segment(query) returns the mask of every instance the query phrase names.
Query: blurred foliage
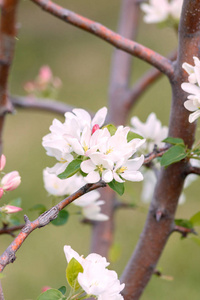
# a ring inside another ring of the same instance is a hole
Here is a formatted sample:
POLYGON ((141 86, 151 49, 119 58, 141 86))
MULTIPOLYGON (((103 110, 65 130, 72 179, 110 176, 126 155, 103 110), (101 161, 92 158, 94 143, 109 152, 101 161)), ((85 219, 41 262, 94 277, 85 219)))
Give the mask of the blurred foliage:
MULTIPOLYGON (((113 51, 112 46, 90 34, 84 32, 65 23, 46 13, 29 1, 25 0, 19 3, 18 26, 18 35, 16 41, 16 51, 10 79, 10 90, 13 95, 25 95, 23 88, 24 83, 35 78, 42 65, 50 65, 54 75, 60 77, 63 83, 59 100, 75 106, 96 111, 107 103, 111 58, 113 51)), ((78 253, 87 255, 89 251, 91 227, 87 225, 83 225, 74 213, 69 219, 66 225, 58 227, 50 225, 32 233, 17 253, 17 258, 15 263, 6 267, 2 283, 6 299, 33 300, 40 294, 42 286, 48 285, 55 289, 62 285, 66 285, 65 278, 66 261, 63 250, 64 244, 71 245, 78 253)), ((44 189, 42 179, 42 171, 45 167, 54 165, 54 160, 46 156, 45 152, 41 145, 42 137, 48 133, 50 124, 55 117, 63 121, 62 116, 41 112, 18 109, 14 115, 7 117, 4 134, 4 152, 7 158, 6 171, 18 170, 22 178, 22 182, 19 188, 3 198, 6 203, 11 200, 21 196, 24 210, 20 214, 23 221, 23 214, 27 214, 31 220, 37 218, 37 212, 28 210, 39 202, 49 208, 51 204, 51 200, 44 189)), ((194 300, 199 299, 199 268, 197 261, 199 254, 199 247, 188 239, 180 240, 180 236, 176 232, 170 239, 158 265, 162 267, 163 273, 171 276, 175 279, 171 283, 154 276, 141 299, 167 300, 171 299, 194 300)), ((121 255, 118 260, 112 263, 112 268, 121 274, 136 244, 144 224, 148 207, 140 202, 139 195, 141 188, 141 183, 127 184, 126 192, 120 199, 138 205, 136 209, 119 210, 116 214, 116 226, 115 243, 120 244, 121 255)), ((105 25, 113 30, 117 28, 120 4, 119 0, 100 1, 90 0, 67 0, 57 2, 65 7, 105 25)), ((145 93, 130 115, 136 114, 143 122, 153 110, 166 126, 169 118, 171 92, 166 78, 162 78, 145 93)), ((141 18, 141 26, 138 32, 138 41, 162 54, 166 55, 176 47, 176 34, 169 29, 160 30, 153 25, 144 25, 141 18)), ((187 202, 178 208, 177 218, 189 218, 199 210, 198 195, 196 181, 187 191, 187 202)), ((149 66, 138 59, 134 59, 133 68, 132 83, 138 79, 149 66)), ((5 235, 1 237, 0 249, 2 253, 11 242, 13 237, 5 235)), ((70 212, 77 212, 74 206, 69 208, 70 212)))

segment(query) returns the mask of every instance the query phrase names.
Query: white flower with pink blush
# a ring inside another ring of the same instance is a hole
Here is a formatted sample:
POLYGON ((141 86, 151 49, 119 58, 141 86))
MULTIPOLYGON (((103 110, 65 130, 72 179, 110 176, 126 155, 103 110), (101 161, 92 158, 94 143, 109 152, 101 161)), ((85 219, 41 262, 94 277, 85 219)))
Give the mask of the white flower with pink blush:
POLYGON ((64 251, 68 264, 73 257, 81 264, 83 268, 83 272, 79 273, 77 278, 81 288, 85 291, 87 295, 91 295, 96 296, 97 299, 104 300, 112 300, 123 299, 120 293, 124 288, 125 284, 120 284, 116 271, 108 270, 107 267, 110 264, 106 260, 106 258, 99 255, 100 254, 93 253, 89 254, 85 259, 81 256, 69 246, 64 246, 64 251))

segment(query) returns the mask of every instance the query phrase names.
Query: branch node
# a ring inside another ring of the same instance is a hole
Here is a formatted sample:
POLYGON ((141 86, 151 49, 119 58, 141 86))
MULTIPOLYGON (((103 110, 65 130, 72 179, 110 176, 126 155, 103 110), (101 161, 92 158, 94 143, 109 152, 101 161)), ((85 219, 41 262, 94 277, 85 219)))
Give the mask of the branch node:
POLYGON ((38 218, 39 224, 38 228, 44 227, 45 226, 53 220, 57 218, 59 211, 57 207, 55 207, 57 206, 53 207, 49 210, 45 212, 41 215, 38 218))

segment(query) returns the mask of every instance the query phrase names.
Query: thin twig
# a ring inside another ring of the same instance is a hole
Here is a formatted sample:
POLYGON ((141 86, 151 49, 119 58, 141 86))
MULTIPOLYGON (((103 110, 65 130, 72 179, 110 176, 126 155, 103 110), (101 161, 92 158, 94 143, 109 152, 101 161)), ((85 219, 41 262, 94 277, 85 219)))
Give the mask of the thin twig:
POLYGON ((99 37, 116 47, 147 62, 158 69, 172 79, 174 73, 174 69, 173 65, 171 61, 165 57, 146 47, 140 44, 125 38, 122 36, 114 32, 102 25, 84 17, 75 13, 56 4, 49 0, 31 0, 47 12, 68 23, 82 29, 99 37))
POLYGON ((84 194, 101 187, 105 187, 106 183, 103 181, 99 181, 98 183, 92 184, 87 184, 81 188, 76 192, 70 196, 66 198, 50 209, 42 214, 35 220, 31 222, 26 215, 24 216, 25 224, 24 226, 18 235, 0 257, 0 272, 2 272, 6 265, 7 265, 14 262, 16 258, 15 254, 32 231, 36 230, 35 229, 43 227, 47 225, 58 216, 59 211, 60 211, 76 199, 84 194))
POLYGON ((10 227, 6 226, 4 226, 4 227, 0 229, 0 235, 4 234, 8 234, 12 236, 14 236, 13 233, 14 232, 19 230, 23 228, 24 226, 24 224, 20 224, 20 225, 10 227))
POLYGON ((191 233, 193 234, 197 234, 193 228, 188 228, 177 225, 175 225, 172 231, 173 232, 179 232, 184 238, 188 236, 187 235, 191 233))
POLYGON ((158 157, 164 156, 163 155, 169 148, 170 147, 166 147, 158 149, 155 146, 155 148, 152 152, 145 156, 144 163, 144 164, 148 164, 154 159, 158 157))
POLYGON ((193 174, 200 175, 200 168, 198 167, 194 167, 196 166, 189 165, 187 171, 186 170, 186 175, 193 174))
POLYGON ((55 101, 51 99, 38 98, 34 98, 29 96, 25 97, 20 96, 16 96, 10 95, 9 97, 14 107, 19 108, 23 108, 39 110, 52 112, 64 115, 63 114, 68 111, 72 111, 73 107, 64 103, 55 101))

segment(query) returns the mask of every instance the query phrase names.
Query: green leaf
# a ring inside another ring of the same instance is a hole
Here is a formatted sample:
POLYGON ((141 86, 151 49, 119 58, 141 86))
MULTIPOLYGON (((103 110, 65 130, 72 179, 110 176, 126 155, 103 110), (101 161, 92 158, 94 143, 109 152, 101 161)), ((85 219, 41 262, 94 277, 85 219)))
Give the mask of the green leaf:
POLYGON ((111 190, 112 189, 120 195, 120 196, 123 195, 124 191, 124 183, 120 183, 116 181, 113 179, 112 181, 107 184, 110 186, 111 190))
POLYGON ((51 221, 52 224, 56 226, 60 226, 65 224, 68 220, 69 216, 69 212, 65 210, 61 210, 58 214, 57 218, 56 219, 51 221))
POLYGON ((76 159, 69 163, 69 164, 63 173, 62 173, 57 176, 61 179, 65 179, 68 178, 72 176, 78 172, 80 168, 80 165, 82 161, 79 157, 78 159, 76 159))
POLYGON ((175 145, 168 149, 168 151, 164 153, 164 154, 161 159, 161 166, 169 166, 169 165, 177 162, 183 159, 187 156, 187 153, 185 151, 185 147, 184 147, 180 145, 175 145))
POLYGON ((39 215, 45 212, 47 209, 43 204, 37 204, 35 205, 28 210, 33 211, 38 211, 38 213, 39 215))
POLYGON ((66 299, 65 295, 64 297, 63 295, 59 290, 55 289, 50 289, 46 291, 38 296, 37 300, 59 300, 66 299))
POLYGON ((167 138, 162 141, 162 142, 167 143, 174 145, 184 145, 184 143, 183 139, 179 138, 167 137, 167 138))
POLYGON ((79 289, 80 286, 77 279, 78 275, 80 272, 83 273, 83 268, 81 264, 74 258, 72 258, 69 263, 66 269, 66 277, 68 282, 71 287, 75 290, 79 289))
POLYGON ((19 218, 13 215, 9 217, 9 223, 10 223, 15 226, 16 226, 20 225, 20 221, 19 218))
POLYGON ((115 133, 117 129, 116 126, 112 125, 114 124, 109 124, 107 125, 102 127, 102 129, 107 128, 111 136, 113 136, 115 133))
POLYGON ((65 286, 62 286, 58 289, 64 296, 66 292, 66 287, 65 286))
POLYGON ((20 199, 22 198, 17 198, 15 199, 14 199, 8 203, 10 204, 8 205, 12 205, 17 207, 21 207, 22 200, 20 199))
POLYGON ((193 225, 191 221, 186 219, 175 219, 175 224, 182 227, 190 229, 193 229, 193 225))
POLYGON ((198 212, 191 217, 190 220, 190 221, 193 225, 194 226, 200 226, 200 211, 198 212))
POLYGON ((137 138, 142 139, 144 138, 140 135, 134 132, 130 131, 129 130, 127 137, 127 142, 129 142, 134 139, 137 138))

